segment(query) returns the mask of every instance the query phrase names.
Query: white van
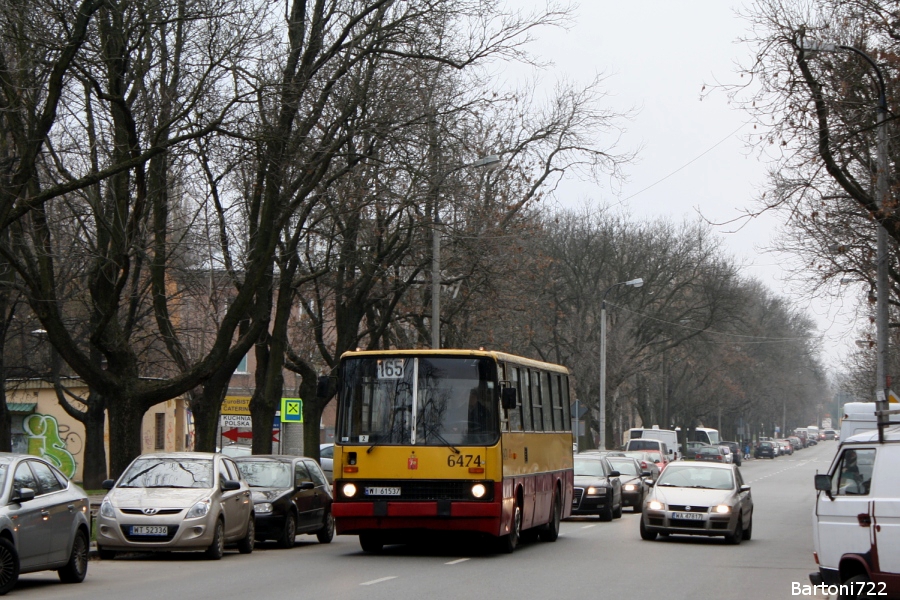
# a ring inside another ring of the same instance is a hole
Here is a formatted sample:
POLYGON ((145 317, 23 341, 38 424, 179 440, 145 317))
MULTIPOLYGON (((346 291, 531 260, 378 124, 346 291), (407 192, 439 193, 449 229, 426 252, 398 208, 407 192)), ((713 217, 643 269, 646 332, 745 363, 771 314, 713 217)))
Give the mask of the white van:
POLYGON ((875 413, 876 402, 850 402, 843 405, 840 435, 840 440, 846 440, 852 436, 862 432, 878 429, 875 413))
POLYGON ((878 431, 868 431, 842 440, 828 472, 814 476, 817 495, 814 516, 814 557, 820 569, 809 575, 813 585, 848 586, 839 592, 840 597, 862 597, 860 588, 874 597, 900 598, 900 471, 896 468, 900 461, 900 426, 885 430, 883 443, 878 443, 878 431))
POLYGON ((631 448, 630 442, 637 439, 641 439, 658 440, 664 442, 667 448, 666 456, 669 461, 677 460, 680 456, 678 439, 676 431, 653 428, 651 429, 642 429, 634 428, 628 430, 629 439, 626 441, 625 450, 638 450, 644 448, 631 448))

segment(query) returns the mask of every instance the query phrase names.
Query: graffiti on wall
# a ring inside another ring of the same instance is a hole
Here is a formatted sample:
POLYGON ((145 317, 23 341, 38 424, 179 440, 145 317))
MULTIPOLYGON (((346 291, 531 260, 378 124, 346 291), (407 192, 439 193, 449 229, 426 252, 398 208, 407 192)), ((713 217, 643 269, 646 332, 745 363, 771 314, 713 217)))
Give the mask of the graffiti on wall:
POLYGON ((41 457, 57 467, 64 474, 70 478, 75 475, 76 463, 74 456, 68 449, 67 441, 74 435, 80 443, 80 439, 77 435, 67 429, 63 432, 58 422, 54 416, 36 413, 29 415, 24 419, 23 428, 27 437, 29 454, 41 457))

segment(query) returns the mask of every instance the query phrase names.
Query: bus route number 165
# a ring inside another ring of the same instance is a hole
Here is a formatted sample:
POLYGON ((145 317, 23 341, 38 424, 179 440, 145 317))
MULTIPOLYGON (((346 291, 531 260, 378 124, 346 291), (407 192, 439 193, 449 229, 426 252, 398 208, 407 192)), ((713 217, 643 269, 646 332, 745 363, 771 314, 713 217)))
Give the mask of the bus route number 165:
POLYGON ((392 359, 382 359, 377 361, 377 379, 402 379, 404 376, 404 359, 400 358, 394 358, 392 359))

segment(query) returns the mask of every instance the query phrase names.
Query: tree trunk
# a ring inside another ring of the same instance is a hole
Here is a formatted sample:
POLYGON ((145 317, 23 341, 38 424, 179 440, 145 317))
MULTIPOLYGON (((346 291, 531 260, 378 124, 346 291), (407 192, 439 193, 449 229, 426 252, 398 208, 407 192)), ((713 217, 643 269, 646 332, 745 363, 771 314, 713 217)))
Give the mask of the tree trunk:
POLYGON ((118 397, 108 405, 110 432, 110 478, 117 478, 121 475, 134 458, 140 455, 142 450, 142 422, 143 416, 146 411, 143 407, 125 397, 118 397))
POLYGON ((91 490, 101 489, 102 482, 108 478, 107 459, 105 444, 105 435, 106 403, 104 398, 95 392, 90 392, 87 403, 88 410, 84 413, 83 423, 85 428, 85 435, 84 458, 82 473, 82 487, 91 490))
POLYGON ((199 393, 189 393, 189 402, 194 423, 194 450, 201 452, 214 452, 218 444, 217 431, 221 406, 228 389, 228 379, 217 376, 206 383, 199 393))

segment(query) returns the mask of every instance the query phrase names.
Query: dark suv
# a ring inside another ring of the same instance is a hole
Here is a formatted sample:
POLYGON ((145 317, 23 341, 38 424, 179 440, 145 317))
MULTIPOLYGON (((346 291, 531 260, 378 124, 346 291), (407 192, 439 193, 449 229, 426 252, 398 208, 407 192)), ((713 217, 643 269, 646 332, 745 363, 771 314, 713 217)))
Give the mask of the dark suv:
POLYGON ((754 458, 761 458, 765 457, 775 459, 775 450, 773 442, 764 441, 759 443, 755 449, 754 454, 754 458))

